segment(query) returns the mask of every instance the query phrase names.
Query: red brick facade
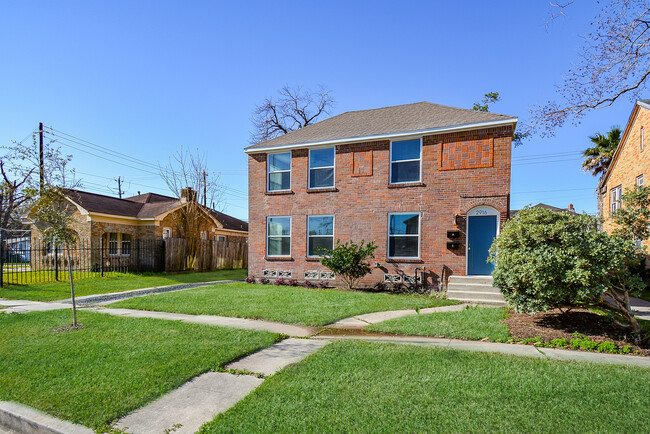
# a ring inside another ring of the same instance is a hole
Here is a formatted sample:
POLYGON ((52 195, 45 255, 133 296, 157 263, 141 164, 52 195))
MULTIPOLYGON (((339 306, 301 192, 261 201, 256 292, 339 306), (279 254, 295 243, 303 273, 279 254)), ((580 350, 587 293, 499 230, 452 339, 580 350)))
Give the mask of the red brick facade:
MULTIPOLYGON (((304 280, 304 272, 312 270, 326 271, 317 259, 307 257, 307 215, 334 215, 334 240, 373 241, 378 245, 375 255, 379 266, 362 283, 369 285, 383 280, 384 274, 400 272, 412 275, 415 268, 425 269, 429 284, 436 282, 444 264, 453 274, 464 275, 466 270, 465 237, 465 214, 474 207, 485 204, 496 209, 503 222, 508 218, 510 185, 512 125, 491 128, 422 136, 422 182, 401 185, 389 185, 390 155, 390 140, 335 145, 335 188, 316 191, 308 191, 308 149, 296 149, 292 151, 290 192, 267 192, 267 153, 249 152, 249 274, 260 278, 265 270, 291 271, 293 279, 304 280), (388 214, 394 212, 420 212, 420 258, 416 260, 387 260, 388 214), (266 258, 266 216, 291 216, 291 258, 266 258), (460 247, 454 251, 447 248, 449 230, 460 230, 460 247)), ((332 283, 341 284, 336 278, 332 283)))
MULTIPOLYGON (((611 219, 612 201, 612 189, 620 187, 622 193, 634 188, 639 177, 643 177, 643 185, 650 185, 650 135, 650 109, 640 105, 636 105, 629 121, 614 159, 601 188, 603 203, 603 227, 605 231, 611 232, 615 226, 611 219)), ((650 249, 650 240, 646 240, 641 244, 650 249)))

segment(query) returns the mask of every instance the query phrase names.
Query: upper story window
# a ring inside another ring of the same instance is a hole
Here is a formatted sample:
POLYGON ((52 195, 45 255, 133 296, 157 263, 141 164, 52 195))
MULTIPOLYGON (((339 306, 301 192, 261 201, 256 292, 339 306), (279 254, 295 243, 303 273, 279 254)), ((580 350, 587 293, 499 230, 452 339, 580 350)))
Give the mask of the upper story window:
POLYGON ((392 141, 390 147, 390 184, 413 182, 419 182, 421 179, 421 149, 422 151, 421 139, 410 139, 412 140, 392 141))
POLYGON ((309 189, 334 187, 335 150, 335 148, 327 148, 325 149, 311 149, 309 152, 309 189))
POLYGON ((388 234, 388 258, 419 258, 420 242, 420 213, 395 213, 388 216, 389 221, 388 234))
POLYGON ((644 127, 641 127, 640 130, 640 150, 643 151, 644 149, 644 127))
POLYGON ((267 217, 267 256, 291 256, 291 217, 277 216, 279 217, 267 217))
POLYGON ((615 211, 621 207, 621 199, 622 187, 620 184, 619 186, 612 188, 610 192, 610 212, 614 212, 615 211))
POLYGON ((321 256, 322 252, 321 249, 332 250, 334 242, 334 216, 328 215, 330 216, 308 216, 308 256, 321 256))
POLYGON ((290 190, 291 186, 291 152, 286 152, 284 153, 268 154, 268 162, 267 166, 268 176, 268 191, 277 191, 290 190))
POLYGON ((636 186, 643 186, 644 179, 643 178, 643 174, 636 176, 636 186))

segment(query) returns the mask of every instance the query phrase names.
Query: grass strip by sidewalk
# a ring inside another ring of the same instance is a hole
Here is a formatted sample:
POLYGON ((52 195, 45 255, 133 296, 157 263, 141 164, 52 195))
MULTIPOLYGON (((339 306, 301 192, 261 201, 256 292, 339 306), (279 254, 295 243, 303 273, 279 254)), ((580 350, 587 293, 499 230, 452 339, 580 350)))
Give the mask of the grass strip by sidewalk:
POLYGON ((455 351, 428 347, 347 341, 340 341, 327 346, 305 360, 269 378, 255 391, 228 411, 202 427, 200 433, 242 432, 521 432, 638 432, 641 427, 650 427, 650 369, 537 359, 494 354, 455 351))
POLYGON ((366 331, 405 335, 411 335, 441 337, 477 340, 488 338, 493 341, 506 340, 510 337, 507 326, 500 322, 506 318, 506 309, 499 307, 469 307, 460 311, 450 312, 442 312, 430 314, 423 314, 403 317, 374 324, 365 328, 366 331))
MULTIPOLYGON (((126 273, 122 274, 115 273, 112 276, 80 279, 75 281, 75 292, 77 296, 82 296, 109 293, 158 286, 222 280, 236 280, 245 279, 248 270, 242 269, 222 270, 208 272, 194 272, 178 274, 153 273, 135 274, 126 273)), ((68 281, 39 283, 24 285, 10 285, 0 289, 0 298, 32 300, 37 301, 52 301, 70 298, 70 287, 68 281)), ((67 274, 62 275, 61 279, 67 278, 67 274)))
POLYGON ((456 304, 458 302, 421 296, 407 296, 332 289, 313 289, 297 287, 240 283, 233 283, 187 290, 180 293, 168 293, 125 300, 111 305, 115 307, 199 315, 212 315, 269 320, 287 323, 316 326, 329 324, 341 319, 365 313, 393 310, 422 308, 456 304))
POLYGON ((216 327, 162 320, 125 318, 83 311, 78 313, 83 329, 61 332, 51 330, 71 323, 71 311, 51 311, 38 313, 0 315, 0 400, 10 400, 32 406, 54 416, 95 428, 123 416, 181 385, 193 377, 249 353, 272 344, 278 339, 277 335, 265 332, 216 327))

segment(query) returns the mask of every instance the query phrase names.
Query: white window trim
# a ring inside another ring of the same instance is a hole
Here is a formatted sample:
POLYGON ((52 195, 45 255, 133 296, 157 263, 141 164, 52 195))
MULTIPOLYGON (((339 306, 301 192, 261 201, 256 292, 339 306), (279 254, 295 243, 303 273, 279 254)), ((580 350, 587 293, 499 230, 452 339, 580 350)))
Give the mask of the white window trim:
POLYGON ((613 187, 610 191, 610 213, 612 213, 621 208, 622 185, 617 185, 619 186, 613 187), (614 196, 617 196, 617 200, 614 199, 614 196))
POLYGON ((173 233, 171 228, 167 227, 163 227, 162 234, 162 238, 165 239, 171 238, 173 237, 173 233), (168 236, 165 235, 168 234, 168 236))
POLYGON ((107 236, 106 237, 106 251, 107 256, 112 257, 130 257, 133 246, 134 237, 132 235, 119 232, 106 232, 107 236), (122 248, 123 244, 123 235, 130 235, 131 237, 129 244, 129 253, 124 253, 122 248), (116 243, 116 253, 110 253, 110 242, 111 244, 110 235, 112 233, 116 233, 117 237, 115 241, 116 243))
MULTIPOLYGON (((332 236, 331 234, 332 242, 332 246, 334 249, 335 224, 336 218, 335 220, 335 215, 329 214, 323 215, 307 215, 307 246, 306 244, 307 251, 307 257, 312 258, 321 258, 321 255, 309 255, 309 241, 310 237, 312 237, 309 233, 309 219, 312 217, 332 217, 332 236)), ((329 237, 329 235, 314 235, 314 237, 329 237)))
POLYGON ((417 260, 421 259, 421 236, 422 216, 422 212, 395 212, 391 213, 388 213, 387 222, 387 241, 386 248, 387 246, 386 254, 388 259, 403 260, 417 260), (391 216, 396 215, 412 215, 416 214, 419 216, 418 221, 418 235, 410 234, 403 234, 391 235, 394 236, 403 236, 418 237, 418 253, 417 257, 390 256, 390 222, 391 216))
POLYGON ((292 216, 285 216, 279 215, 281 216, 267 216, 266 225, 266 242, 265 251, 266 257, 291 257, 292 251, 292 216), (288 255, 270 255, 268 251, 268 243, 270 237, 275 237, 284 238, 288 237, 290 240, 290 249, 288 255), (289 218, 289 235, 277 235, 269 236, 269 218, 289 218))
POLYGON ((643 125, 640 129, 640 150, 643 151, 644 149, 644 129, 643 125))
POLYGON ((334 188, 336 183, 336 147, 330 147, 326 148, 319 148, 309 149, 308 156, 308 179, 307 188, 310 190, 316 190, 321 189, 334 188), (322 150, 325 149, 332 149, 334 154, 333 157, 333 166, 325 166, 314 168, 311 167, 311 155, 312 151, 317 150, 322 150), (329 169, 329 168, 333 169, 332 185, 328 186, 318 187, 311 187, 311 171, 319 169, 329 169))
POLYGON ((635 184, 637 186, 643 186, 644 179, 644 175, 642 174, 641 174, 636 177, 635 184))
POLYGON ((398 140, 391 140, 390 144, 389 157, 389 185, 410 184, 415 183, 422 182, 422 169, 423 144, 422 137, 412 137, 410 138, 401 138, 398 140), (419 179, 416 181, 392 182, 392 167, 393 163, 411 162, 414 161, 419 161, 420 163, 419 179), (392 156, 393 143, 398 142, 412 140, 416 139, 420 141, 420 152, 419 159, 411 159, 405 160, 393 161, 392 156))
POLYGON ((285 151, 283 152, 279 152, 267 153, 267 161, 266 182, 266 186, 267 192, 282 192, 291 191, 292 177, 291 173, 292 161, 292 151, 285 151), (270 160, 269 156, 279 154, 286 154, 288 153, 290 157, 290 168, 287 170, 280 170, 271 172, 270 169, 270 163, 269 165, 270 160), (284 173, 288 172, 290 176, 289 175, 289 180, 290 180, 288 189, 284 189, 270 190, 270 173, 284 173))
POLYGON ((227 241, 227 240, 226 236, 222 235, 215 235, 215 241, 223 242, 227 241), (222 238, 224 239, 221 239, 222 238))
POLYGON ((119 255, 123 257, 130 257, 133 246, 134 237, 130 234, 118 233, 119 239, 119 255), (130 236, 129 243, 129 253, 123 253, 123 244, 124 238, 123 240, 123 235, 128 235, 130 236))

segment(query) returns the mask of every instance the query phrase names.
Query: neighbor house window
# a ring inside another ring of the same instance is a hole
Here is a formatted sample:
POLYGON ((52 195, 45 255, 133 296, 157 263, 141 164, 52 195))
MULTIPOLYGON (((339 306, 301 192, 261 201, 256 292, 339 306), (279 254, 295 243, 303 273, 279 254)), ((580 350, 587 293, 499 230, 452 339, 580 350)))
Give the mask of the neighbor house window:
POLYGON ((332 250, 333 248, 334 234, 334 216, 308 216, 308 256, 322 256, 323 253, 321 249, 332 250))
POLYGON ((644 149, 644 129, 642 126, 640 129, 640 150, 643 151, 644 149))
POLYGON ((111 255, 117 255, 118 253, 118 234, 116 233, 109 233, 108 238, 108 254, 111 255))
POLYGON ((329 148, 325 149, 313 149, 309 151, 309 189, 333 187, 334 185, 335 148, 329 148))
POLYGON ((268 154, 268 163, 267 167, 268 173, 268 191, 275 191, 290 190, 291 186, 291 152, 285 152, 287 153, 268 154))
POLYGON ((290 256, 291 252, 291 217, 267 217, 267 256, 290 256))
POLYGON ((388 216, 389 223, 388 234, 388 257, 393 258, 419 258, 420 235, 420 214, 416 213, 395 213, 388 216))
POLYGON ((170 228, 163 228, 163 239, 172 238, 172 229, 170 228))
POLYGON ((412 140, 392 141, 390 147, 390 183, 393 184, 397 183, 416 182, 420 181, 421 177, 421 139, 410 139, 412 140))
POLYGON ((216 236, 215 237, 215 241, 218 241, 222 242, 226 241, 226 236, 220 235, 216 236))
POLYGON ((636 176, 636 186, 643 186, 643 174, 636 176))
POLYGON ((613 212, 620 208, 621 206, 621 196, 622 188, 619 184, 619 186, 612 188, 610 192, 610 211, 613 212))
POLYGON ((131 251, 131 239, 132 239, 131 235, 127 234, 121 234, 121 255, 130 255, 131 251))

